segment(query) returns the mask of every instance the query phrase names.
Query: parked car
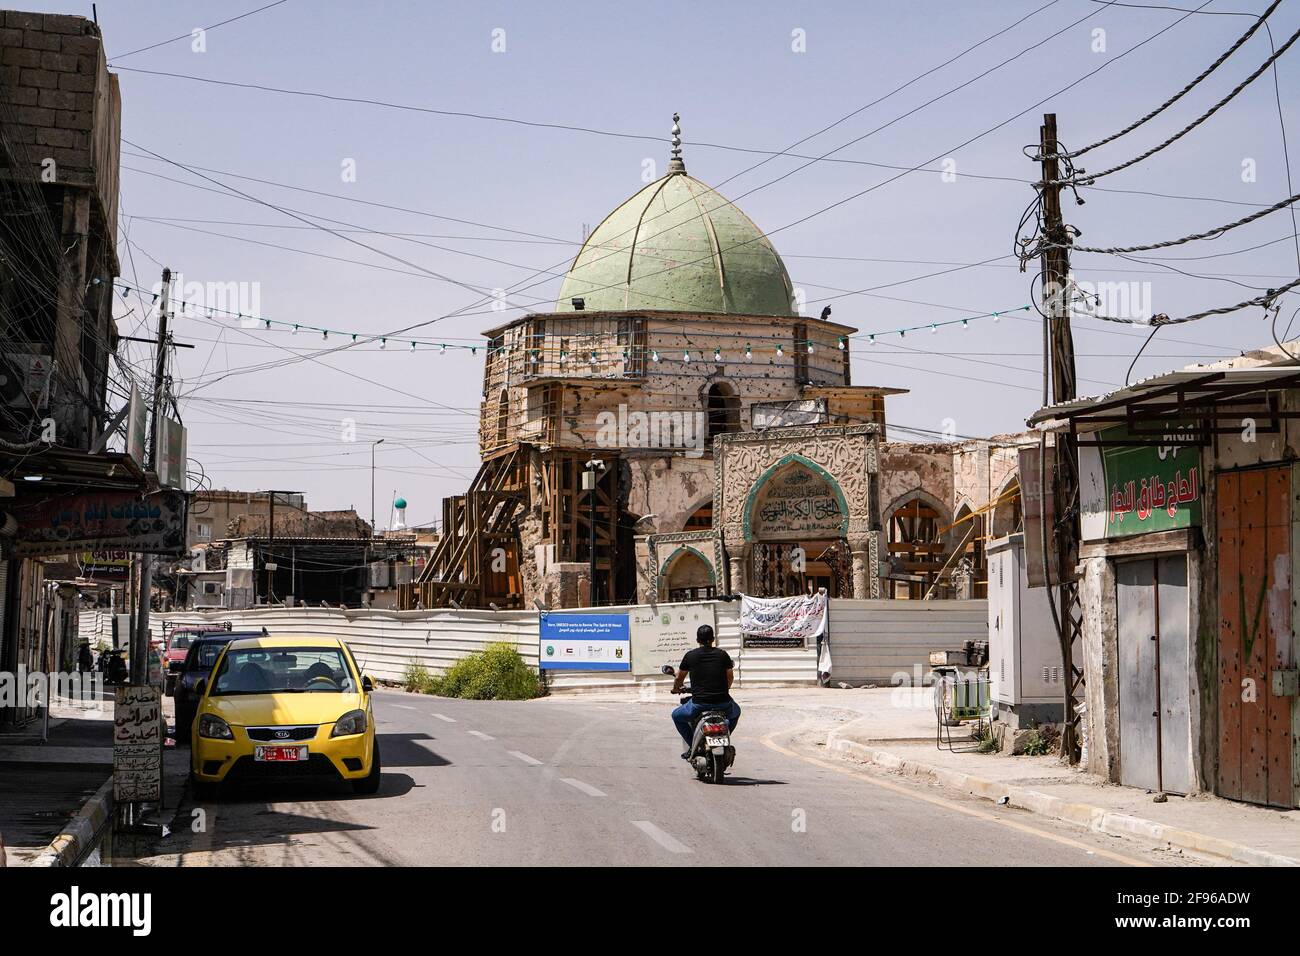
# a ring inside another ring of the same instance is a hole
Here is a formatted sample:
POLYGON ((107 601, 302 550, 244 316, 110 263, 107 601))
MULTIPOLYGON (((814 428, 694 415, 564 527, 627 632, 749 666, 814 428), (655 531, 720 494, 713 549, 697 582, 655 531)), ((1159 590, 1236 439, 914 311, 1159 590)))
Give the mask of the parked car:
POLYGON ((319 775, 350 782, 355 793, 374 794, 380 784, 381 764, 370 699, 373 682, 360 671, 348 646, 338 638, 281 636, 233 640, 224 647, 209 679, 201 682, 200 698, 191 736, 191 779, 196 799, 210 798, 219 784, 235 780, 319 775))
POLYGON ((235 632, 226 630, 200 632, 187 641, 187 653, 178 670, 171 676, 175 678, 171 694, 175 702, 176 743, 189 743, 191 736, 191 726, 200 696, 196 692, 196 684, 208 677, 222 650, 233 639, 266 636, 266 629, 258 631, 235 632))
POLYGON ((233 629, 230 621, 217 624, 171 626, 170 622, 164 623, 166 686, 165 692, 168 697, 173 695, 176 679, 184 664, 191 644, 195 637, 206 634, 223 632, 228 633, 233 629))

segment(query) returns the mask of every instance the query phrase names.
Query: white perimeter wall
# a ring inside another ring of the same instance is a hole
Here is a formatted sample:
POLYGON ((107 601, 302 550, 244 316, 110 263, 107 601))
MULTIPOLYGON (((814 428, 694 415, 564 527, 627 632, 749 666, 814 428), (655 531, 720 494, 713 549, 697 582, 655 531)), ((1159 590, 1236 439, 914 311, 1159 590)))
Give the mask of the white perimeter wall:
MULTIPOLYGON (((264 627, 274 635, 334 636, 346 640, 368 674, 380 680, 400 682, 409 663, 416 663, 439 675, 457 660, 494 642, 512 643, 530 666, 537 667, 539 615, 536 611, 487 611, 446 609, 407 611, 319 608, 255 608, 246 610, 205 612, 185 611, 150 616, 152 633, 161 637, 163 620, 181 623, 231 622, 235 630, 257 630, 264 627)), ((965 640, 988 640, 986 601, 831 600, 829 618, 833 664, 831 682, 890 684, 895 673, 929 675, 928 654, 935 650, 960 650, 965 640)), ((744 649, 740 647, 739 602, 714 602, 719 643, 737 662, 737 681, 741 687, 808 685, 816 683, 816 649, 744 649)), ((587 673, 551 672, 552 689, 577 691, 635 687, 639 681, 628 674, 587 673)), ((105 610, 81 611, 80 636, 95 642, 111 642, 111 617, 105 610)), ((599 608, 588 613, 622 613, 627 607, 599 608)))

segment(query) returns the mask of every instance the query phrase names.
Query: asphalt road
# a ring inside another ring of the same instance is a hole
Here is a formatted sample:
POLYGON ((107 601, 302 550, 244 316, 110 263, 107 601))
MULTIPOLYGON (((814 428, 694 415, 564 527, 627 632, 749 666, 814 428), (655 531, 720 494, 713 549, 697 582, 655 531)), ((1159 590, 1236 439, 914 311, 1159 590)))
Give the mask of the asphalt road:
POLYGON ((825 730, 789 708, 751 706, 735 737, 738 761, 722 787, 698 782, 679 756, 680 745, 668 718, 671 701, 610 703, 573 697, 527 702, 476 702, 383 692, 374 695, 385 772, 379 795, 359 798, 343 785, 302 783, 243 788, 196 807, 187 796, 176 819, 176 832, 145 857, 115 861, 119 865, 179 866, 486 865, 676 866, 895 865, 1099 866, 1192 863, 1130 841, 1090 833, 1025 813, 859 768, 818 752, 825 730))

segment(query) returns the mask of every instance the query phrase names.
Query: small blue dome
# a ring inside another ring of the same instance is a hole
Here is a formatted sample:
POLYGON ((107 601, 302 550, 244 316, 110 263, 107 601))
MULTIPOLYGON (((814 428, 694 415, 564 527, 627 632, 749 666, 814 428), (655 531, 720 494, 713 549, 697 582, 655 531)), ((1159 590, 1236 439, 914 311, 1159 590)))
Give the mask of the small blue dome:
POLYGON ((399 496, 394 502, 394 507, 399 509, 403 509, 407 507, 407 503, 405 499, 399 496))

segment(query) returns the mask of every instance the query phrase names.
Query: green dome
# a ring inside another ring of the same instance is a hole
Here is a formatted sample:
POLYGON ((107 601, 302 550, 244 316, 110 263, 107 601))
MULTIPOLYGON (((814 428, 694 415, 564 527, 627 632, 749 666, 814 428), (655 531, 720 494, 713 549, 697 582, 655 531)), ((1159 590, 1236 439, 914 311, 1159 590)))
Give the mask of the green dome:
POLYGON ((394 507, 399 509, 403 509, 407 507, 407 503, 405 499, 399 496, 394 502, 394 507))
POLYGON ((794 316, 791 282, 783 262, 768 239, 742 211, 705 184, 686 174, 680 160, 674 160, 667 175, 647 185, 617 208, 589 235, 565 278, 556 305, 556 312, 573 312, 572 298, 583 298, 585 311, 630 311, 648 310, 794 316))

